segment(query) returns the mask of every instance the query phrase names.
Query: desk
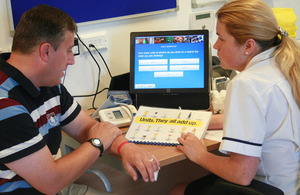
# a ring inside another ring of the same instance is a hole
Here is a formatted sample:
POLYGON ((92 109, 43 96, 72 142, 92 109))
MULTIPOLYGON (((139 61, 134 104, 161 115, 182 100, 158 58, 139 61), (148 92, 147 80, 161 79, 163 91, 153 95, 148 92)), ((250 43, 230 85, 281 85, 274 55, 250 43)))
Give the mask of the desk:
MULTIPOLYGON (((161 167, 177 162, 181 161, 186 159, 186 155, 174 146, 163 146, 153 145, 137 144, 138 146, 143 148, 152 154, 153 154, 158 158, 161 167)), ((127 173, 127 172, 124 168, 121 160, 121 156, 113 153, 107 152, 105 152, 101 158, 101 162, 102 162, 119 170, 123 171, 127 173)), ((76 141, 67 135, 63 133, 63 144, 67 145, 72 148, 76 149, 81 144, 76 141)), ((220 142, 204 139, 207 147, 207 150, 210 151, 217 150, 219 146, 220 142)), ((64 155, 71 151, 66 151, 67 147, 61 147, 62 151, 63 156, 64 155)), ((127 131, 128 127, 120 129, 124 132, 127 131)), ((93 110, 90 110, 86 113, 92 113, 93 110)), ((121 135, 125 137, 125 134, 121 135)))
MULTIPOLYGON (((173 146, 163 146, 149 145, 145 145, 139 144, 140 146, 141 147, 153 154, 157 157, 159 161, 161 166, 163 166, 180 161, 186 159, 186 158, 185 154, 175 147, 173 146)), ((210 151, 217 150, 219 146, 220 143, 215 141, 209 140, 205 140, 206 145, 209 152, 210 151)))
MULTIPOLYGON (((105 152, 102 157, 98 159, 92 168, 103 172, 109 179, 114 193, 123 194, 136 194, 138 190, 140 194, 146 195, 155 194, 168 194, 173 186, 184 181, 192 181, 198 178, 203 177, 209 173, 208 171, 187 159, 183 152, 182 152, 173 146, 165 146, 149 145, 137 144, 137 146, 143 148, 157 157, 160 163, 161 168, 157 182, 144 182, 139 174, 139 180, 133 181, 131 177, 129 177, 127 172, 122 163, 121 156, 109 152, 105 152)), ((81 145, 63 132, 62 136, 64 142, 61 148, 63 154, 65 154, 65 149, 73 148, 75 149, 81 145), (69 147, 65 147, 66 143, 69 147)), ((219 146, 219 142, 205 139, 205 141, 208 151, 216 151, 219 146)), ((106 190, 99 184, 98 180, 96 180, 91 186, 100 191, 106 190)), ((81 179, 82 183, 87 183, 84 181, 89 181, 92 179, 86 174, 81 179)), ((122 131, 125 131, 129 128, 121 128, 122 131)), ((125 137, 125 134, 121 135, 125 137)))
MULTIPOLYGON (((155 155, 158 159, 161 167, 174 163, 181 161, 186 159, 186 158, 185 154, 175 147, 173 146, 162 146, 152 145, 136 144, 140 147, 155 155)), ((121 156, 113 153, 107 152, 105 152, 101 158, 101 162, 102 162, 119 170, 127 173, 127 172, 123 166, 121 159, 121 156)), ((62 142, 63 145, 67 145, 68 147, 61 147, 63 156, 71 151, 65 151, 71 148, 75 149, 80 146, 80 143, 63 133, 62 136, 63 141, 62 142)), ((212 151, 218 149, 220 143, 216 141, 205 139, 206 146, 208 151, 212 151)), ((127 130, 127 128, 121 128, 123 132, 127 130)), ((125 134, 121 135, 125 137, 125 134)))
MULTIPOLYGON (((187 158, 183 152, 178 149, 174 146, 162 146, 154 145, 136 144, 140 147, 155 155, 159 161, 161 167, 177 162, 187 159, 187 158)), ((106 152, 101 158, 101 161, 106 164, 115 168, 122 171, 126 171, 123 166, 121 159, 121 156, 118 155, 113 153, 106 152)), ((207 150, 210 151, 217 150, 219 146, 220 142, 205 139, 206 147, 207 145, 207 150)), ((125 131, 128 129, 126 128, 122 128, 121 131, 125 131)), ((125 137, 125 134, 121 135, 125 137)))

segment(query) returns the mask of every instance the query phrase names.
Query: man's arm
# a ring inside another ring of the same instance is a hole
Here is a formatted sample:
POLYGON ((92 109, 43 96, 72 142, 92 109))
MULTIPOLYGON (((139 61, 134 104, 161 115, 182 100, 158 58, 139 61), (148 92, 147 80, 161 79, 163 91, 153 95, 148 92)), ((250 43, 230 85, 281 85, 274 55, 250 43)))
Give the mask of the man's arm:
MULTIPOLYGON (((154 176, 154 172, 160 169, 159 162, 156 157, 140 147, 132 143, 128 143, 124 144, 127 140, 124 136, 120 135, 114 140, 109 149, 114 153, 118 154, 118 151, 122 158, 123 166, 135 182, 139 178, 135 168, 137 168, 143 178, 145 182, 151 181, 155 181, 154 176), (121 146, 122 142, 124 145, 121 146)), ((75 132, 72 132, 72 129, 79 125, 83 125, 84 123, 79 122, 79 124, 74 124, 77 125, 73 128, 70 124, 65 131, 74 138, 81 143, 87 140, 84 134, 79 134, 75 132)), ((97 122, 84 112, 80 114, 84 116, 79 119, 86 121, 91 121, 85 124, 88 125, 92 125, 97 122)), ((100 137, 101 141, 103 139, 100 137)), ((80 127, 83 128, 85 127, 80 127)), ((90 128, 85 128, 88 129, 90 128)))
POLYGON ((81 111, 79 115, 70 123, 64 127, 65 131, 83 144, 81 146, 71 153, 57 160, 54 160, 47 146, 36 152, 20 159, 7 164, 5 165, 27 181, 36 189, 46 194, 52 194, 56 193, 64 187, 77 179, 93 164, 100 154, 100 150, 92 145, 92 144, 85 141, 94 137, 100 138, 103 143, 105 151, 110 146, 112 142, 121 132, 117 127, 109 123, 98 123, 91 118, 82 111, 81 111))
POLYGON ((133 168, 135 168, 139 171, 142 176, 143 180, 146 182, 150 181, 153 182, 155 181, 154 172, 158 171, 160 168, 159 162, 156 157, 140 147, 132 143, 127 143, 123 145, 120 145, 123 143, 127 141, 129 141, 123 136, 118 136, 112 144, 110 150, 115 153, 118 153, 118 149, 122 158, 122 160, 124 168, 126 169, 129 174, 133 179, 135 182, 138 178, 137 171, 133 168))
POLYGON ((121 135, 121 130, 120 132, 119 128, 112 124, 107 122, 99 122, 95 120, 91 117, 84 111, 81 111, 74 121, 63 127, 64 132, 65 132, 80 143, 84 143, 85 142, 91 138, 95 137, 100 138, 103 143, 104 147, 105 150, 109 148, 111 144, 114 140, 113 137, 117 138, 113 135, 111 131, 108 130, 112 128, 115 130, 118 130, 118 135, 121 135), (107 131, 106 128, 109 128, 107 131), (98 129, 100 128, 101 130, 98 129))

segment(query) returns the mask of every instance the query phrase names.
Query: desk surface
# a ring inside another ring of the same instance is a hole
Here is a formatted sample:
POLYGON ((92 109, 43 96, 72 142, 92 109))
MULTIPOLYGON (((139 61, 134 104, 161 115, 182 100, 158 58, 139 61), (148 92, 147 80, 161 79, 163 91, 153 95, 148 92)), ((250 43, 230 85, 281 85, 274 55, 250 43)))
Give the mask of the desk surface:
MULTIPOLYGON (((170 164, 186 159, 186 158, 185 154, 174 146, 163 146, 153 145, 137 144, 138 146, 143 148, 152 154, 154 154, 158 159, 160 163, 160 166, 164 166, 170 164)), ((210 151, 217 150, 219 146, 220 142, 204 139, 207 147, 207 150, 210 151)), ((119 156, 115 154, 109 154, 111 155, 120 159, 120 156, 119 156)), ((123 128, 120 130, 125 131, 127 130, 127 128, 123 128)), ((125 136, 125 134, 122 135, 125 136)))
MULTIPOLYGON (((141 147, 153 154, 157 157, 160 162, 160 166, 163 166, 176 162, 186 159, 186 158, 185 154, 175 147, 173 146, 163 146, 151 145, 147 145, 139 144, 140 146, 141 147)), ((207 146, 208 151, 210 151, 218 149, 219 145, 219 142, 214 141, 210 140, 205 140, 205 142, 207 146)))
MULTIPOLYGON (((143 148, 152 154, 153 154, 158 158, 161 167, 170 164, 186 159, 186 158, 185 154, 174 146, 163 146, 153 145, 137 144, 138 146, 143 148)), ((113 163, 117 165, 115 166, 121 166, 117 169, 123 169, 120 167, 124 167, 120 163, 122 162, 118 162, 114 161, 117 159, 121 159, 121 157, 120 156, 116 154, 111 153, 108 155, 104 154, 104 158, 108 163, 109 164, 113 163), (111 158, 107 156, 111 156, 116 158, 111 158)), ((220 142, 204 139, 207 147, 207 150, 210 151, 217 150, 220 144, 220 142)), ((128 127, 120 128, 123 132, 127 131, 128 127)), ((125 134, 121 135, 125 137, 125 134)), ((93 113, 90 111, 89 111, 89 112, 93 113)))

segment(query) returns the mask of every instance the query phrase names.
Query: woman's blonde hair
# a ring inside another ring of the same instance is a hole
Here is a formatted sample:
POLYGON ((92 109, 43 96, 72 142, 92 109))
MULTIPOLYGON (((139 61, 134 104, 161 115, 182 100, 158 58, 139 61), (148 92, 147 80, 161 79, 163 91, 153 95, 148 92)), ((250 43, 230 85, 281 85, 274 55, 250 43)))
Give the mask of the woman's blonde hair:
POLYGON ((280 69, 290 84, 291 85, 294 97, 300 108, 300 51, 299 44, 292 38, 284 34, 278 25, 275 15, 270 7, 260 0, 232 0, 227 2, 224 6, 220 8, 216 14, 220 22, 226 25, 228 31, 235 39, 238 44, 242 44, 251 38, 255 40, 260 47, 262 52, 272 47, 277 47, 274 53, 275 60, 279 66, 280 69))

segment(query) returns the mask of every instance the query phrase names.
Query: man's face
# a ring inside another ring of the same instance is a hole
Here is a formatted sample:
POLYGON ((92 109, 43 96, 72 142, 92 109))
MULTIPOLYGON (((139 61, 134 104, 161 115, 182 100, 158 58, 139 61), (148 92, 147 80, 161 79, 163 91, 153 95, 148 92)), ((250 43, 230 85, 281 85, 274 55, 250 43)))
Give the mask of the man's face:
POLYGON ((48 80, 47 82, 47 86, 53 86, 58 85, 61 83, 61 79, 64 75, 64 71, 66 70, 68 65, 72 65, 75 63, 74 60, 74 55, 72 49, 74 45, 74 35, 71 31, 67 31, 65 35, 66 38, 61 42, 56 51, 55 51, 53 47, 51 49, 51 53, 52 55, 50 57, 47 76, 48 80))

